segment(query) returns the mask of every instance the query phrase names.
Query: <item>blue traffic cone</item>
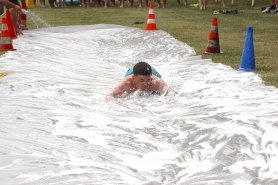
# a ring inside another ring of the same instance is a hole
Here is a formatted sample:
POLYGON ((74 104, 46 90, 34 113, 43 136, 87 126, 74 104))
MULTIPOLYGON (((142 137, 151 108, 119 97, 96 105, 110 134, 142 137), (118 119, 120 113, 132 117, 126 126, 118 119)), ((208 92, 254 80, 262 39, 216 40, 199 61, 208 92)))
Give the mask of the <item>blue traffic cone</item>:
POLYGON ((247 27, 247 28, 245 44, 244 47, 242 57, 240 68, 237 70, 247 72, 254 71, 256 70, 255 63, 254 47, 253 42, 253 28, 250 26, 247 27))

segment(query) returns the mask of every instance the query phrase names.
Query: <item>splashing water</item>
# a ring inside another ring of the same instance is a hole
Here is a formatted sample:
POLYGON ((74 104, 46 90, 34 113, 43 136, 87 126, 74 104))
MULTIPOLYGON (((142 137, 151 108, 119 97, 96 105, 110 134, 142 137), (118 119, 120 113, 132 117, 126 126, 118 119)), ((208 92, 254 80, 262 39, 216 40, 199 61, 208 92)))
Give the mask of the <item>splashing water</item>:
POLYGON ((25 14, 29 16, 36 26, 36 28, 51 28, 51 26, 45 21, 39 17, 39 16, 32 12, 31 11, 22 9, 22 10, 25 14))

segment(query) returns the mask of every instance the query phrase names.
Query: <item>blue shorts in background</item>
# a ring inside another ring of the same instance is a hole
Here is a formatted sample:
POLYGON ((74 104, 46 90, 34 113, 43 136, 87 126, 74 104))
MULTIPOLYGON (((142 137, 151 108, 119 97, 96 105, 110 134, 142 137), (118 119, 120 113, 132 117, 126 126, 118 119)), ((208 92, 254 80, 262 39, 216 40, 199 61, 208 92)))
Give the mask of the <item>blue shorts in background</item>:
MULTIPOLYGON (((152 69, 152 74, 158 77, 159 78, 163 77, 157 72, 157 70, 155 68, 151 67, 152 69)), ((133 74, 133 68, 131 68, 126 72, 125 77, 126 77, 132 74, 133 74)))

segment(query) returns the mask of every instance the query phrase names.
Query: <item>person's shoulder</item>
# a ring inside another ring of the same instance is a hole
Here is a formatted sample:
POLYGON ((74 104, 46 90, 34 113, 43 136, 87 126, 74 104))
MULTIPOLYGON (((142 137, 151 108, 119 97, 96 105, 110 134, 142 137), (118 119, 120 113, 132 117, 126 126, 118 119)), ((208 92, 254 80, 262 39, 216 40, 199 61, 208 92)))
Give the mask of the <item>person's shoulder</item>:
POLYGON ((157 82, 155 81, 160 81, 162 79, 157 77, 158 76, 152 75, 151 76, 152 81, 157 82))
POLYGON ((130 76, 126 76, 124 79, 123 77, 123 81, 131 81, 132 79, 132 75, 128 75, 130 76))
POLYGON ((132 75, 130 75, 122 79, 120 83, 123 85, 128 85, 132 83, 132 75))
POLYGON ((124 79, 127 84, 132 84, 133 82, 132 75, 127 76, 125 79, 124 79))

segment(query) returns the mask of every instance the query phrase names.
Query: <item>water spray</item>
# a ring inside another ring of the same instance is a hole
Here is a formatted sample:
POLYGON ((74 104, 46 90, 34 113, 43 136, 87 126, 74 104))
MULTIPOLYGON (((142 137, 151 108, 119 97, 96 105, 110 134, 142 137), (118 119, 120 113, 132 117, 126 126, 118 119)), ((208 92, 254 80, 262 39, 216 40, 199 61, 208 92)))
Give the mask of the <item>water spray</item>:
POLYGON ((23 13, 26 13, 24 14, 28 15, 29 19, 30 17, 31 19, 34 23, 36 26, 36 28, 42 28, 40 27, 45 28, 51 28, 51 26, 38 16, 34 13, 29 10, 22 9, 23 13))

